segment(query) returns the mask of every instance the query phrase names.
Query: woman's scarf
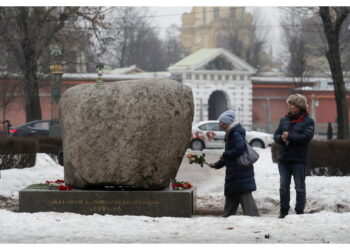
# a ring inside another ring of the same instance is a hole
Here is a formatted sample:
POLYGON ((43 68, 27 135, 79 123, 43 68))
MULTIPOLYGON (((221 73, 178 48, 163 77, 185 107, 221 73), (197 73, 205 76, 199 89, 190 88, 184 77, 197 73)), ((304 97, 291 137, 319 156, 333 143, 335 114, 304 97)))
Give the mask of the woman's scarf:
POLYGON ((298 123, 304 121, 305 116, 309 114, 308 113, 306 110, 303 110, 298 113, 299 114, 291 115, 289 112, 286 116, 291 122, 292 123, 298 123))
POLYGON ((297 123, 303 122, 305 118, 306 115, 308 115, 308 112, 305 110, 300 111, 298 114, 291 115, 293 114, 288 113, 286 116, 290 121, 288 129, 288 131, 290 131, 294 124, 295 125, 297 123))

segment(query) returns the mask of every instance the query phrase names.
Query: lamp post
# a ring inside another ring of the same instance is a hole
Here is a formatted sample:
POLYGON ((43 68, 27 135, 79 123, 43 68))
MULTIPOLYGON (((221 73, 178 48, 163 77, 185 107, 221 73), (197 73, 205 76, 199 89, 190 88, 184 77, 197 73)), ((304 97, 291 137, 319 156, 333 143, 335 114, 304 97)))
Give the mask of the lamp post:
POLYGON ((98 83, 102 83, 103 81, 102 77, 103 73, 104 65, 103 63, 97 63, 96 68, 98 77, 97 75, 97 77, 96 82, 98 83))
POLYGON ((262 104, 265 110, 265 128, 267 133, 271 133, 273 129, 272 126, 271 116, 271 112, 270 107, 271 109, 270 102, 270 98, 266 98, 266 103, 264 104, 262 104))
POLYGON ((51 80, 52 78, 51 85, 51 121, 49 129, 49 135, 52 136, 60 136, 61 134, 58 117, 58 105, 61 95, 61 81, 63 73, 63 67, 61 61, 62 57, 62 53, 60 49, 56 47, 51 50, 52 62, 50 66, 51 80))

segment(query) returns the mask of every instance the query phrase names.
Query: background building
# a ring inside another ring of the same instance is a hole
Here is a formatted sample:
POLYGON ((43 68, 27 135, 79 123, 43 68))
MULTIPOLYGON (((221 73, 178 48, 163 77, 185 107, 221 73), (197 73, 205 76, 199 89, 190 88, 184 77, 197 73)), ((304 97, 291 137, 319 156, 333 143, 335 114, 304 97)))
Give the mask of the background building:
POLYGON ((183 83, 191 87, 193 93, 195 109, 194 116, 194 122, 198 122, 204 120, 216 120, 221 113, 228 109, 234 110, 237 115, 237 121, 241 122, 248 129, 252 127, 252 86, 250 78, 257 70, 233 54, 224 49, 216 48, 211 49, 202 49, 195 52, 168 68, 173 78, 178 79, 182 79, 183 83))
MULTIPOLYGON (((337 113, 332 79, 328 78, 311 78, 298 80, 297 78, 285 77, 262 77, 256 76, 251 78, 253 86, 253 130, 261 130, 272 133, 276 129, 281 118, 286 115, 288 111, 286 103, 287 97, 291 94, 300 93, 306 96, 308 100, 308 111, 315 121, 315 133, 321 135, 325 135, 327 130, 328 123, 331 123, 334 129, 335 135, 337 130, 337 125, 336 121, 337 117, 337 113)), ((350 94, 347 97, 348 108, 350 105, 350 94)), ((347 84, 347 89, 350 89, 350 83, 347 84)))
POLYGON ((259 71, 267 71, 279 64, 273 62, 271 48, 266 48, 267 44, 267 30, 261 29, 260 25, 263 20, 262 14, 255 13, 254 16, 246 11, 245 7, 238 7, 226 6, 216 7, 207 6, 203 7, 193 7, 191 12, 183 14, 182 18, 181 35, 181 45, 188 54, 203 48, 224 48, 248 63, 259 71))
MULTIPOLYGON (((336 121, 337 115, 332 78, 314 78, 300 79, 293 77, 279 77, 253 76, 255 69, 240 58, 224 49, 216 48, 210 49, 202 49, 184 58, 175 64, 168 68, 169 72, 141 72, 131 67, 131 71, 123 69, 123 74, 106 73, 102 76, 103 82, 110 82, 126 80, 161 78, 171 78, 179 81, 191 87, 194 99, 195 110, 193 123, 204 120, 215 120, 224 110, 231 109, 237 113, 237 121, 241 122, 247 129, 259 130, 273 133, 281 119, 287 112, 286 98, 293 93, 301 93, 308 98, 308 111, 315 120, 316 124, 316 133, 322 135, 326 134, 328 123, 332 123, 335 135, 337 130, 336 121)), ((19 125, 25 122, 24 96, 21 79, 17 74, 9 74, 0 78, 0 113, 1 117, 0 121, 9 120, 13 126, 19 125), (8 87, 11 86, 20 86, 14 89, 8 87)), ((70 87, 81 84, 96 83, 97 73, 63 73, 61 93, 70 87)), ((50 81, 44 77, 40 83, 41 87, 39 94, 43 119, 51 119, 51 94, 50 81)), ((350 82, 347 78, 347 89, 350 90, 350 82)), ((350 94, 347 99, 350 106, 350 94)), ((114 71, 119 73, 119 68, 114 71)))
MULTIPOLYGON (((182 46, 189 52, 194 52, 202 48, 215 48, 219 47, 219 32, 224 26, 228 19, 238 24, 252 24, 252 16, 248 13, 245 12, 245 7, 214 7, 206 6, 204 7, 193 7, 191 13, 186 13, 182 16, 181 39, 182 46)), ((246 44, 250 43, 247 29, 250 27, 246 26, 246 28, 241 28, 237 35, 242 43, 246 44)))

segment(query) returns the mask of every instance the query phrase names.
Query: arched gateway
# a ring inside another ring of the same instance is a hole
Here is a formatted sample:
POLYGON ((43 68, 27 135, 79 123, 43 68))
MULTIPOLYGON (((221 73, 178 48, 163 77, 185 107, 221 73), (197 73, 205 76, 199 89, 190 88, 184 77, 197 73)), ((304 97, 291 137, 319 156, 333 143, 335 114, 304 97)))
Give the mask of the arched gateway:
POLYGON ((210 120, 214 120, 218 119, 219 115, 228 109, 228 101, 223 91, 215 90, 210 96, 208 102, 208 119, 210 120))

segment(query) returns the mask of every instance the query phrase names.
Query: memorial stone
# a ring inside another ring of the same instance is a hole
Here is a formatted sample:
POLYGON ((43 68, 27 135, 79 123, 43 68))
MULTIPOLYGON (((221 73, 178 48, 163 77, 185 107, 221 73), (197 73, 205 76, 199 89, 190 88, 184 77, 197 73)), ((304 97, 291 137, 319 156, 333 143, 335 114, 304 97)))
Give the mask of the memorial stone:
POLYGON ((24 189, 19 192, 19 207, 21 212, 43 212, 47 211, 64 212, 73 212, 83 214, 94 214, 133 215, 190 217, 196 209, 196 187, 185 190, 172 190, 168 188, 170 181, 175 178, 191 136, 191 125, 193 118, 193 99, 191 89, 187 86, 172 80, 165 79, 159 80, 126 81, 109 83, 84 84, 68 89, 63 95, 60 102, 60 123, 62 130, 64 162, 64 184, 74 187, 62 191, 58 188, 49 188, 43 184, 34 184, 24 189))
POLYGON ((126 81, 91 84, 82 84, 69 89, 64 93, 60 101, 61 123, 63 137, 65 182, 75 188, 83 188, 95 186, 130 186, 152 190, 160 190, 168 186, 170 179, 174 179, 188 145, 191 135, 191 126, 193 118, 193 98, 191 88, 179 82, 167 79, 153 80, 126 81))

